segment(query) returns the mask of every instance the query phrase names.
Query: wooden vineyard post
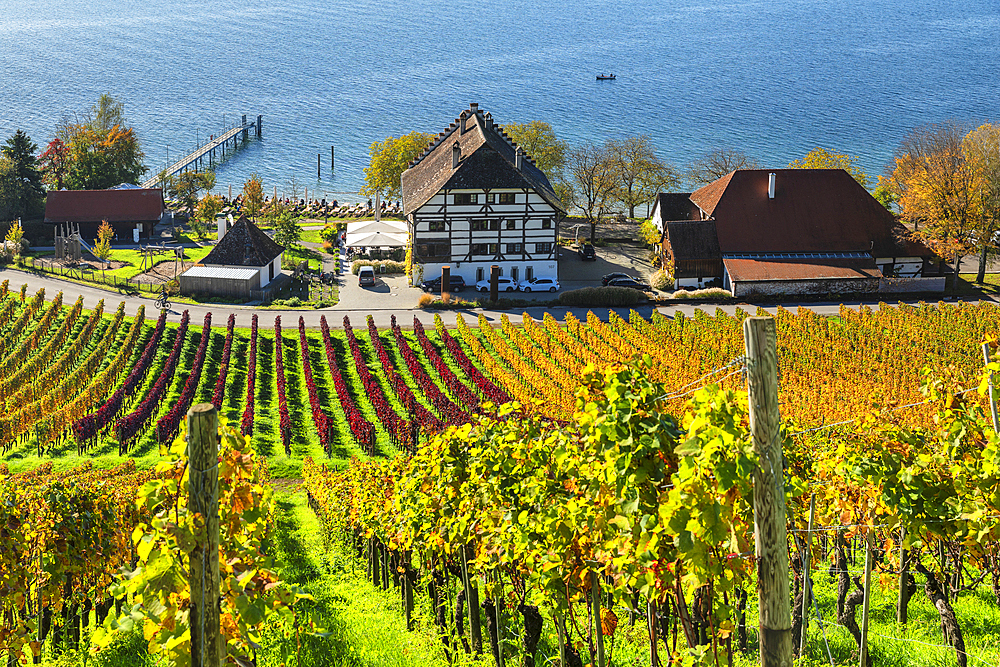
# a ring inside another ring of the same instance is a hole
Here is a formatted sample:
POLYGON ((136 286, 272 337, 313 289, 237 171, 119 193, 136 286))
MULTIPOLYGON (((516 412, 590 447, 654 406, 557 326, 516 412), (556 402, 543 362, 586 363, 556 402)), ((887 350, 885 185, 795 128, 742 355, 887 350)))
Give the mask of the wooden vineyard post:
POLYGON ((481 622, 479 614, 479 600, 478 591, 471 578, 468 571, 467 545, 461 549, 461 561, 463 584, 465 589, 472 646, 474 652, 478 655, 482 655, 482 641, 481 622))
POLYGON ((748 372, 749 417, 754 449, 760 461, 754 472, 754 526, 759 602, 760 659, 762 667, 792 667, 791 603, 790 598, 785 502, 778 394, 775 320, 769 317, 750 317, 743 322, 748 372))
POLYGON ((811 562, 811 541, 814 522, 815 510, 815 494, 811 494, 808 527, 806 538, 805 561, 803 564, 803 596, 801 616, 802 620, 800 638, 799 657, 800 661, 804 656, 808 626, 808 613, 811 590, 810 568, 811 562))
POLYGON ((224 646, 221 640, 219 603, 220 595, 219 547, 220 531, 218 491, 218 414, 212 403, 202 403, 190 408, 187 415, 189 446, 189 509, 205 517, 206 540, 194 548, 190 556, 191 628, 192 667, 217 667, 222 664, 224 646))
POLYGON ((906 587, 907 581, 907 554, 904 546, 906 535, 905 528, 901 528, 900 541, 900 553, 899 560, 900 564, 899 579, 899 592, 897 602, 897 622, 903 625, 907 623, 906 587))
POLYGON ((403 553, 403 594, 404 610, 407 629, 413 631, 412 615, 413 609, 413 594, 412 585, 410 577, 411 561, 412 557, 411 552, 407 551, 403 553))
POLYGON ((651 596, 647 603, 647 621, 650 643, 650 667, 657 667, 660 663, 658 656, 657 639, 658 641, 657 632, 656 605, 651 596))
MULTIPOLYGON (((999 423, 994 390, 993 373, 989 372, 988 379, 989 400, 991 411, 992 421, 993 427, 995 432, 1000 433, 1000 421, 999 423)), ((987 366, 990 364, 990 348, 989 343, 982 343, 982 349, 984 357, 984 361, 987 366)))
POLYGON ((600 578, 596 572, 590 571, 591 588, 592 606, 596 629, 595 633, 596 645, 596 667, 606 667, 601 610, 600 578))
POLYGON ((871 587, 872 552, 871 533, 865 536, 865 542, 866 550, 865 555, 864 588, 863 609, 861 633, 860 658, 860 667, 868 667, 868 641, 870 592, 871 587))

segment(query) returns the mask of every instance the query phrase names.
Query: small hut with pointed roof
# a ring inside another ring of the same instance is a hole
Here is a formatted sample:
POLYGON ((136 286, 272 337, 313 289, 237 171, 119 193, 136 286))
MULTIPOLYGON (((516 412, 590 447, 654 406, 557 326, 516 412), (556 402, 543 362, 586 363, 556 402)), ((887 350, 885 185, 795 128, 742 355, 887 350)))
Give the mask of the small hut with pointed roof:
POLYGON ((193 267, 180 276, 181 292, 250 299, 250 292, 262 290, 281 275, 283 248, 243 215, 219 241, 215 247, 197 266, 193 267))

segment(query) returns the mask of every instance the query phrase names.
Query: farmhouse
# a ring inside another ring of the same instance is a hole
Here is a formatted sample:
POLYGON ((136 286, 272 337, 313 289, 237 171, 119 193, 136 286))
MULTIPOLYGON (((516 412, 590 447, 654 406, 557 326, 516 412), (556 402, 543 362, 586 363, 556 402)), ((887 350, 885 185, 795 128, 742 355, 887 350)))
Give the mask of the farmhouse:
POLYGON ((193 267, 180 276, 180 286, 183 293, 191 293, 249 299, 252 291, 262 290, 281 275, 283 248, 242 215, 224 235, 213 249, 197 266, 193 267))
POLYGON ((65 190, 51 191, 47 194, 44 222, 56 225, 71 223, 77 225, 84 240, 97 238, 97 231, 103 221, 107 221, 115 231, 115 237, 118 243, 138 242, 142 239, 148 239, 156 225, 167 216, 161 188, 124 188, 105 190, 65 190))
POLYGON ((416 278, 440 276, 442 266, 450 265, 452 275, 460 275, 470 284, 489 277, 491 264, 499 265, 501 274, 517 281, 540 276, 557 276, 557 227, 566 212, 544 173, 532 161, 477 104, 473 103, 447 129, 440 133, 402 175, 402 199, 412 244, 416 278))
POLYGON ((658 196, 651 213, 652 221, 661 232, 661 258, 665 266, 673 266, 675 289, 719 285, 732 291, 735 296, 778 294, 832 294, 917 291, 944 291, 944 280, 935 264, 932 251, 910 238, 904 226, 845 171, 841 169, 737 170, 692 193, 663 193, 658 196))

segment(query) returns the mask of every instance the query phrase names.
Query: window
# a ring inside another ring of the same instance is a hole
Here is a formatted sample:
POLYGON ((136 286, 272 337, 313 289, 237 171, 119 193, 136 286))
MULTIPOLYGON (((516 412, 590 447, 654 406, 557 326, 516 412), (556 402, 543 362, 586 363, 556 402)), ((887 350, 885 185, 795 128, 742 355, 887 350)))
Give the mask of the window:
POLYGON ((506 254, 522 254, 522 243, 506 243, 506 254))
POLYGON ((487 220, 473 220, 469 222, 471 231, 486 231, 487 227, 487 220))
POLYGON ((552 223, 551 219, 547 218, 542 220, 542 229, 551 229, 552 225, 552 223))
POLYGON ((489 245, 489 249, 488 250, 490 255, 493 256, 497 255, 499 251, 499 244, 495 243, 490 243, 492 244, 487 244, 489 245))
POLYGON ((516 197, 515 193, 499 193, 499 204, 507 204, 507 205, 516 203, 516 197))
POLYGON ((518 268, 516 267, 512 267, 511 270, 511 279, 515 282, 517 282, 518 278, 518 268))
POLYGON ((552 248, 552 242, 544 242, 542 243, 535 243, 535 254, 547 254, 551 252, 552 248))
POLYGON ((533 280, 533 267, 530 266, 526 268, 525 279, 529 281, 533 280))
POLYGON ((515 230, 516 228, 516 221, 514 220, 507 220, 506 223, 506 229, 509 230, 515 230))
POLYGON ((420 256, 424 258, 433 258, 450 257, 451 253, 451 247, 450 242, 437 242, 435 243, 423 243, 417 245, 417 251, 420 256))
POLYGON ((495 256, 498 251, 498 244, 494 243, 477 243, 471 245, 471 255, 481 255, 495 256))
POLYGON ((492 231, 500 231, 500 219, 494 220, 489 220, 489 229, 492 231))
POLYGON ((493 193, 490 193, 486 194, 486 203, 489 204, 494 204, 496 199, 496 195, 493 193))
POLYGON ((483 267, 478 267, 476 271, 476 278, 477 282, 484 280, 484 271, 483 267))
POLYGON ((459 205, 478 204, 478 193, 456 193, 454 196, 454 201, 455 205, 459 205))
POLYGON ((428 231, 435 232, 441 232, 445 231, 446 227, 444 220, 433 220, 428 222, 428 231))

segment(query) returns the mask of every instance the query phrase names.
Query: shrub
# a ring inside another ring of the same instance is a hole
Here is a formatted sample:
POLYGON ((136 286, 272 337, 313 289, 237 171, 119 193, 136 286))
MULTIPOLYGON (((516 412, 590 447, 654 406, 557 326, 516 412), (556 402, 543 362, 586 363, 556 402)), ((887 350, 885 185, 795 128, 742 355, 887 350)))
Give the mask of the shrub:
POLYGON ((427 308, 435 301, 435 297, 432 294, 426 293, 422 294, 418 300, 418 308, 427 308))
POLYGON ((357 276, 359 269, 363 266, 372 266, 376 273, 387 273, 391 274, 400 273, 405 273, 406 269, 406 263, 402 262, 387 260, 378 261, 364 260, 355 260, 352 264, 352 273, 357 276))
POLYGON ((660 269, 651 276, 650 283, 653 288, 657 290, 664 291, 668 290, 672 285, 672 281, 670 275, 664 270, 660 269))
POLYGON ((632 288, 620 287, 588 287, 563 293, 559 299, 559 305, 573 307, 616 307, 636 305, 645 299, 645 295, 641 292, 632 288))
POLYGON ((689 290, 681 289, 672 293, 672 299, 731 299, 732 295, 730 291, 717 287, 703 289, 689 290))

